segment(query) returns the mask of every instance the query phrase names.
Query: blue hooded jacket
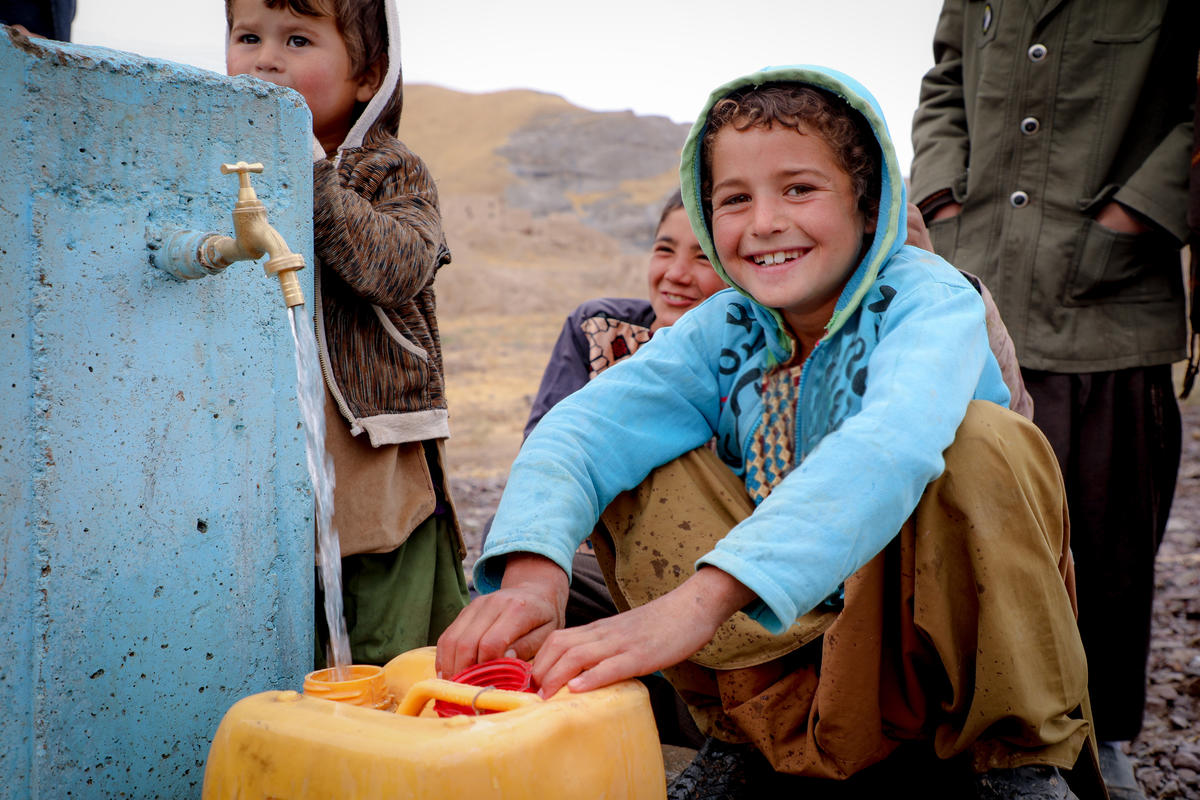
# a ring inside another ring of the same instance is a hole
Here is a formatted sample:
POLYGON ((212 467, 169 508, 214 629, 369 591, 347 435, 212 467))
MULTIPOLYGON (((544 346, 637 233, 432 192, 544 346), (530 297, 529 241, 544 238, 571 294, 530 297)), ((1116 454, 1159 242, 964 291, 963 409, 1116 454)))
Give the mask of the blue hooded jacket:
POLYGON ((745 466, 763 417, 762 377, 792 356, 792 339, 777 310, 760 305, 730 281, 715 252, 699 195, 701 146, 709 108, 732 91, 769 82, 798 82, 832 92, 865 117, 879 142, 883 158, 878 218, 871 244, 847 282, 824 335, 803 366, 795 411, 795 466, 754 510, 696 564, 720 567, 755 592, 759 599, 744 611, 776 634, 837 590, 843 581, 883 549, 915 508, 927 484, 944 470, 943 456, 973 397, 1008 406, 1009 393, 988 344, 983 301, 959 272, 936 255, 906 245, 905 190, 890 137, 876 102, 855 80, 826 68, 798 66, 765 69, 714 90, 685 143, 680 170, 684 203, 701 244, 716 269, 734 288, 718 293, 657 334, 631 358, 612 367, 554 407, 535 428, 514 463, 484 551, 475 568, 475 585, 485 592, 499 587, 505 553, 532 552, 548 557, 569 573, 574 549, 590 533, 601 512, 618 493, 638 485, 651 470, 717 437, 718 456, 748 484, 757 478, 745 466))

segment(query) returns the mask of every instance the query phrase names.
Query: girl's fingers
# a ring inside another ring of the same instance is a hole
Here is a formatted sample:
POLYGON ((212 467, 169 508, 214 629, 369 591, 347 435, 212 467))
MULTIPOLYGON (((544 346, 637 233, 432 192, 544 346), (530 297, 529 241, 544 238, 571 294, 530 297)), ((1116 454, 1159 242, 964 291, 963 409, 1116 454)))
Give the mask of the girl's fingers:
POLYGON ((610 685, 626 679, 637 677, 644 673, 635 666, 631 657, 627 654, 622 653, 603 660, 565 683, 572 692, 584 692, 610 685))
POLYGON ((547 638, 538 651, 533 663, 533 678, 541 688, 543 696, 550 696, 581 670, 591 666, 604 655, 600 649, 601 643, 591 639, 585 634, 586 628, 573 628, 554 632, 547 638))
POLYGON ((556 629, 553 625, 547 624, 521 636, 510 644, 504 655, 508 657, 513 657, 528 661, 533 661, 536 655, 548 636, 556 629))
POLYGON ((467 607, 439 638, 436 664, 439 672, 444 676, 449 677, 477 663, 488 660, 506 649, 512 640, 526 632, 522 630, 513 630, 522 623, 522 619, 516 615, 505 613, 508 605, 501 597, 488 596, 478 599, 467 607))
POLYGON ((491 611, 490 604, 476 602, 468 605, 438 639, 435 664, 438 674, 447 678, 478 662, 478 644, 482 635, 495 620, 496 614, 491 611))
MULTIPOLYGON (((594 623, 589 626, 555 632, 546 641, 534 662, 534 677, 542 688, 543 696, 548 696, 586 673, 595 672, 581 683, 572 685, 593 689, 643 674, 640 669, 654 660, 652 654, 644 653, 637 640, 625 636, 618 625, 594 623)), ((656 664, 647 671, 658 668, 656 664)))
POLYGON ((527 657, 531 656, 534 648, 558 627, 558 618, 553 601, 523 586, 498 591, 474 600, 446 630, 438 640, 437 669, 445 676, 455 674, 475 664, 500 657, 515 645, 527 657))

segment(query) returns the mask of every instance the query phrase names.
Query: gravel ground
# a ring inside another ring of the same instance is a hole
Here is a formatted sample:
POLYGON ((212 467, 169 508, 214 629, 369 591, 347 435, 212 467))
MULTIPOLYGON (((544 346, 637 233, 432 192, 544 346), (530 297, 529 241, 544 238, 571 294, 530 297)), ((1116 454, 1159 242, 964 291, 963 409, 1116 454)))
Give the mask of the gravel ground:
POLYGON ((1137 776, 1148 798, 1200 798, 1200 400, 1183 406, 1184 435, 1182 463, 1167 533, 1158 555, 1154 625, 1150 661, 1147 705, 1142 734, 1133 742, 1130 752, 1137 776))
MULTIPOLYGON (((1183 798, 1200 799, 1200 400, 1183 406, 1184 426, 1183 459, 1167 534, 1158 557, 1157 589, 1145 724, 1140 737, 1131 744, 1130 753, 1139 780, 1148 799, 1183 798)), ((451 481, 468 545, 468 568, 477 557, 483 524, 493 513, 503 487, 503 479, 451 481)))

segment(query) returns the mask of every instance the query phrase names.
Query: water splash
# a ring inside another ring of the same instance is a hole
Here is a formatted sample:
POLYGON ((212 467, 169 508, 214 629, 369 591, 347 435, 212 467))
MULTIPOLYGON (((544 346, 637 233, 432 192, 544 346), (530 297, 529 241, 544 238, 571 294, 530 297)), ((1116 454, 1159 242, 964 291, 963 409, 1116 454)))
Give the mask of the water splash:
POLYGON ((317 518, 317 556, 324 593, 324 608, 327 619, 333 668, 349 666, 351 662, 350 650, 343 609, 339 536, 332 523, 334 505, 333 494, 335 479, 332 459, 325 449, 324 385, 320 370, 313 327, 304 310, 304 304, 289 308, 289 317, 293 336, 296 343, 297 391, 305 434, 308 471, 314 488, 317 518))

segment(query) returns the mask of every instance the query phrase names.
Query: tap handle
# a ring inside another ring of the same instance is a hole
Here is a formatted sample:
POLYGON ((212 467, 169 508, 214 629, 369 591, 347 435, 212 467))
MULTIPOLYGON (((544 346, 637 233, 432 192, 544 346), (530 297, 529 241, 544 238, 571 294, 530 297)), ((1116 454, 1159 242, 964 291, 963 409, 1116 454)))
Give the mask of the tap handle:
POLYGON ((262 173, 264 169, 263 163, 248 163, 241 160, 233 164, 222 164, 220 168, 222 174, 238 173, 239 181, 239 200, 253 201, 257 199, 250 182, 249 173, 262 173))
POLYGON ((222 174, 228 174, 236 172, 242 174, 251 172, 260 173, 265 169, 263 163, 255 163, 251 164, 243 161, 240 161, 233 164, 221 164, 221 170, 222 174))

